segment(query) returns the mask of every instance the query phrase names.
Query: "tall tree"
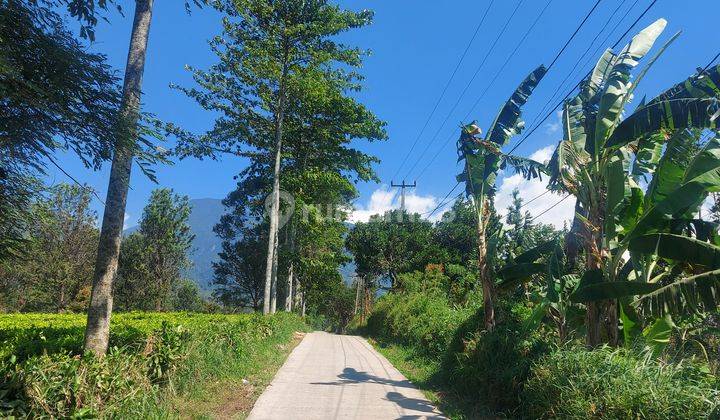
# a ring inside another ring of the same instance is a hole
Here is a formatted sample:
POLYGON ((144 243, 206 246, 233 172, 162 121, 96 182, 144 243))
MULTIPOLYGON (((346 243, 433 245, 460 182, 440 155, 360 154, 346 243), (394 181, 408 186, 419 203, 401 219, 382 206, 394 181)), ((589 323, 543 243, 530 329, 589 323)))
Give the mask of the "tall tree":
POLYGON ((264 291, 264 259, 266 251, 267 238, 265 237, 267 230, 267 224, 260 224, 254 227, 236 226, 232 223, 235 215, 231 214, 222 215, 220 223, 213 228, 222 241, 222 250, 218 255, 220 260, 213 263, 215 288, 212 295, 225 306, 231 308, 250 308, 255 311, 261 310, 264 291))
POLYGON ((120 275, 116 286, 117 292, 122 297, 124 309, 150 309, 158 311, 172 309, 172 302, 175 290, 180 283, 182 272, 191 266, 188 256, 194 236, 190 232, 188 221, 191 211, 188 196, 179 196, 169 189, 162 188, 154 190, 143 212, 138 231, 129 237, 126 246, 124 241, 121 254, 121 261, 123 265, 119 270, 120 275))
POLYGON ((65 312, 83 310, 87 302, 93 263, 96 255, 98 232, 95 226, 96 214, 89 209, 90 193, 88 189, 82 187, 60 184, 50 190, 47 198, 39 197, 32 206, 32 222, 24 233, 27 257, 12 259, 0 264, 0 283, 5 295, 5 306, 17 310, 65 312))
POLYGON ((98 253, 88 314, 84 348, 98 356, 105 355, 108 346, 110 321, 113 301, 112 295, 113 282, 116 275, 132 164, 134 146, 137 136, 137 122, 139 118, 141 89, 152 13, 153 0, 136 0, 135 11, 122 95, 121 118, 130 130, 117 130, 114 146, 114 152, 102 225, 98 253))
MULTIPOLYGON (((223 34, 213 39, 211 45, 221 60, 207 71, 194 70, 194 76, 201 89, 182 89, 204 107, 221 114, 212 130, 200 137, 204 144, 200 148, 180 146, 181 153, 207 156, 223 151, 252 157, 251 166, 239 175, 246 181, 242 188, 253 188, 253 196, 270 193, 268 244, 266 258, 263 312, 270 313, 277 284, 281 173, 285 172, 288 158, 301 159, 288 164, 307 167, 324 160, 321 170, 345 171, 359 167, 361 177, 367 179, 373 176, 369 166, 373 159, 344 145, 355 137, 384 138, 382 126, 373 115, 349 97, 349 92, 359 89, 360 76, 352 69, 359 66, 364 52, 334 41, 334 37, 340 33, 368 24, 373 16, 369 11, 356 12, 343 10, 325 0, 248 0, 216 2, 216 6, 228 16, 223 22, 223 34)), ((192 137, 180 132, 183 138, 192 137)))
POLYGON ((191 233, 188 222, 191 211, 188 197, 175 194, 171 189, 161 188, 153 191, 149 201, 143 212, 139 230, 146 243, 147 266, 151 277, 149 282, 146 286, 157 290, 154 305, 156 310, 163 310, 168 308, 168 298, 180 279, 182 271, 190 267, 191 263, 188 256, 194 237, 191 233))
POLYGON ((431 222, 421 218, 418 214, 410 215, 401 210, 393 210, 381 215, 372 216, 368 222, 360 222, 355 225, 348 235, 346 241, 346 247, 353 254, 358 274, 369 279, 389 280, 390 288, 394 287, 399 274, 414 271, 423 271, 426 265, 430 263, 439 263, 446 258, 442 249, 433 243, 433 226, 431 222))

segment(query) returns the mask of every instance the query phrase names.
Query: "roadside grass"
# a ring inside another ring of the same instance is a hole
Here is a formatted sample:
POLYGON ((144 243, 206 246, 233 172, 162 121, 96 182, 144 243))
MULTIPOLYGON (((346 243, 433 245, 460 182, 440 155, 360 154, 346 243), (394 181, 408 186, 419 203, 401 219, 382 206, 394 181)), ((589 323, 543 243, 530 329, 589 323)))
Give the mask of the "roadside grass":
POLYGON ((498 416, 468 396, 464 396, 454 391, 448 387, 447 377, 443 373, 442 362, 436 358, 430 357, 413 347, 384 341, 371 338, 367 338, 368 342, 379 352, 384 356, 432 402, 446 416, 454 420, 459 420, 485 418, 496 418, 498 416))
POLYGON ((183 393, 170 395, 164 403, 160 404, 161 412, 171 413, 182 418, 190 418, 243 419, 247 417, 257 399, 269 384, 290 353, 300 342, 304 334, 293 334, 288 342, 285 336, 256 343, 233 368, 227 370, 224 374, 214 375, 195 385, 188 384, 184 387, 189 391, 183 393))
POLYGON ((255 400, 269 382, 299 338, 297 332, 308 331, 307 325, 297 316, 283 313, 267 317, 255 314, 235 315, 217 315, 182 313, 132 313, 115 315, 111 329, 112 349, 106 358, 98 359, 81 353, 84 318, 80 315, 35 314, 31 315, 0 315, 0 416, 68 418, 243 418, 248 414, 255 400))

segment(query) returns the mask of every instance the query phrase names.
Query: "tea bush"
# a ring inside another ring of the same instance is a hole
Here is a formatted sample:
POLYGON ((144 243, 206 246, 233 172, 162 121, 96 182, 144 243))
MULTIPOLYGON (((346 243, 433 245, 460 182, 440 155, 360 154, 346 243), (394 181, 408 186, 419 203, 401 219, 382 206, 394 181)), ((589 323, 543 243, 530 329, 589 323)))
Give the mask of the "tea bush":
POLYGON ((63 417, 162 417, 167 415, 166 396, 187 392, 203 381, 242 377, 256 368, 255 358, 263 351, 276 350, 275 346, 289 342, 295 331, 304 331, 307 327, 298 316, 283 313, 268 317, 252 314, 232 315, 182 313, 126 313, 113 316, 111 328, 111 348, 107 356, 101 359, 81 354, 85 320, 83 315, 20 314, 0 315, 0 416, 63 417))

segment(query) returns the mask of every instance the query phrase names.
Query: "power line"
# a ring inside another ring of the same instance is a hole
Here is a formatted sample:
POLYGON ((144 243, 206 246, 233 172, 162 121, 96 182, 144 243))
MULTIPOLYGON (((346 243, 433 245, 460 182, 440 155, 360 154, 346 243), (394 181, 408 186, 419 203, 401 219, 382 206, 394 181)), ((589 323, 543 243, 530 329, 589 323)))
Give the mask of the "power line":
POLYGON ((463 52, 450 77, 446 83, 432 110, 419 133, 402 162, 396 171, 392 178, 396 178, 414 149, 428 125, 431 119, 448 89, 459 68, 467 54, 479 31, 484 22, 487 15, 493 4, 494 0, 491 0, 473 34, 463 52))
POLYGON ((720 52, 718 52, 718 54, 713 57, 708 64, 704 67, 700 73, 701 74, 705 72, 720 56, 720 52))
MULTIPOLYGON (((549 71, 571 42, 590 17, 602 0, 597 0, 595 4, 585 16, 581 22, 577 27, 573 33, 556 55, 550 65, 545 72, 549 71)), ((441 151, 445 148, 452 137, 452 132, 450 136, 437 152, 425 166, 421 171, 419 176, 415 178, 419 178, 427 169, 437 157, 441 151)), ((424 152, 413 167, 414 168, 417 164, 424 154, 424 152)), ((466 115, 465 119, 468 117, 466 115)))
POLYGON ((105 203, 99 196, 95 190, 87 185, 82 184, 74 177, 64 169, 49 155, 45 155, 52 164, 58 169, 66 176, 81 188, 91 192, 97 199, 101 203, 105 206, 105 203))
POLYGON ((485 55, 469 81, 464 88, 453 106, 445 117, 440 126, 426 146, 411 168, 407 172, 405 178, 409 179, 409 175, 415 168, 427 152, 429 148, 435 140, 440 132, 447 122, 450 117, 457 107, 479 73, 484 66, 489 56, 491 55, 500 39, 507 29, 507 28, 518 10, 525 0, 520 0, 496 37, 487 53, 485 55))
POLYGON ((597 0, 592 9, 590 10, 571 36, 555 57, 547 69, 548 72, 554 65, 573 39, 584 25, 596 8, 600 4, 601 0, 597 0))
POLYGON ((448 203, 444 203, 447 198, 454 192, 461 183, 457 182, 453 188, 441 199, 439 204, 431 211, 423 214, 423 215, 427 214, 428 216, 426 217, 430 217, 433 214, 442 206, 446 205, 448 203))
MULTIPOLYGON (((617 13, 622 7, 625 4, 626 0, 622 0, 618 6, 606 21, 585 50, 580 56, 566 76, 559 84, 559 88, 553 93, 551 97, 541 109, 537 115, 529 125, 533 127, 537 120, 546 110, 548 105, 554 101, 559 93, 564 91, 567 88, 565 84, 570 78, 575 76, 575 71, 580 63, 588 54, 599 37, 603 33, 617 13)), ((619 20, 615 27, 611 30, 603 43, 601 43, 599 48, 602 48, 602 46, 609 36, 614 32, 630 11, 639 0, 635 0, 635 2, 626 12, 622 19, 619 20)), ((587 60, 582 64, 581 69, 587 65, 587 60)), ((592 54, 588 60, 592 59, 592 54)), ((596 49, 596 51, 594 55, 598 54, 596 49)))
POLYGON ((540 214, 533 216, 535 220, 536 219, 537 219, 560 204, 565 200, 570 197, 572 196, 572 194, 568 194, 560 200, 551 206, 540 213, 540 214))
POLYGON ((500 68, 496 72, 492 79, 486 86, 463 119, 463 120, 467 120, 468 116, 473 112, 475 108, 484 97, 487 92, 497 79, 515 54, 537 24, 550 5, 555 0, 548 0, 543 8, 533 22, 528 28, 513 50, 508 56, 500 68))
POLYGON ((549 188, 548 190, 547 188, 544 192, 527 201, 522 203, 520 207, 518 209, 522 208, 528 205, 534 201, 540 198, 550 192, 549 188))
MULTIPOLYGON (((566 94, 555 107, 548 112, 543 119, 528 132, 507 154, 510 154, 515 150, 546 121, 559 106, 563 104, 566 99, 571 95, 574 90, 582 84, 583 80, 591 74, 592 70, 584 77, 569 91, 566 94)), ((647 13, 652 7, 656 4, 657 0, 653 0, 651 3, 620 37, 611 48, 614 49, 634 27, 647 13)))

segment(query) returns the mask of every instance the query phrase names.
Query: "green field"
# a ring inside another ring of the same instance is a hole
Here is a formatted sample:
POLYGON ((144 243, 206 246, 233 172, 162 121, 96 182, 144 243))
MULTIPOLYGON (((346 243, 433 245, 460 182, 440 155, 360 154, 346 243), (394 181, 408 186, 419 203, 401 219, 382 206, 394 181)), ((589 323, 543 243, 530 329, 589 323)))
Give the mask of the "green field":
POLYGON ((184 313, 146 313, 134 312, 113 315, 111 329, 111 349, 108 356, 101 360, 82 356, 85 316, 65 314, 0 314, 0 415, 47 417, 164 417, 211 416, 218 411, 226 415, 242 417, 289 352, 295 331, 305 331, 307 327, 299 317, 285 313, 267 317, 252 314, 232 315, 184 313))

